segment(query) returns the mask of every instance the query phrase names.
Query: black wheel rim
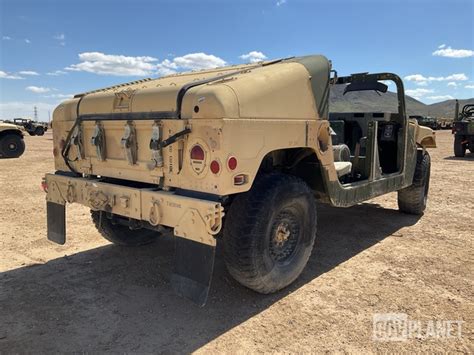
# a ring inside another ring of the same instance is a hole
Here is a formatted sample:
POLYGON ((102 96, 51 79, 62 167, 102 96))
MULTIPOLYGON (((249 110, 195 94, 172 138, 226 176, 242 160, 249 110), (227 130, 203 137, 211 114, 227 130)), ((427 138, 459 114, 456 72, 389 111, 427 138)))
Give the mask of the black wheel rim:
POLYGON ((301 233, 300 222, 294 210, 290 208, 281 211, 276 217, 272 226, 270 234, 269 249, 269 255, 274 262, 281 265, 289 263, 297 251, 301 237, 301 233))

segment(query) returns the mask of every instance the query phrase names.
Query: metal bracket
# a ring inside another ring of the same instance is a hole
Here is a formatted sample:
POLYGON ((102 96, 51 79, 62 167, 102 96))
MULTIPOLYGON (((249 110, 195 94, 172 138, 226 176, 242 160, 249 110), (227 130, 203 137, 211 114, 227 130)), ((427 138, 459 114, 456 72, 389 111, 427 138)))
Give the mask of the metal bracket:
POLYGON ((149 148, 150 146, 152 156, 151 161, 148 165, 149 169, 151 170, 157 167, 163 167, 163 159, 161 143, 161 127, 159 123, 155 122, 152 127, 152 135, 150 141, 149 148))
POLYGON ((105 161, 106 157, 106 151, 105 132, 100 122, 96 121, 95 127, 93 135, 91 139, 91 144, 95 146, 96 148, 97 158, 102 161, 105 161))
POLYGON ((132 165, 136 164, 137 160, 137 155, 138 145, 136 135, 136 131, 132 121, 128 121, 125 126, 125 130, 124 135, 121 140, 121 145, 125 152, 125 156, 129 164, 132 165))
POLYGON ((72 134, 70 142, 74 145, 76 152, 77 159, 80 160, 84 159, 83 137, 81 126, 79 123, 75 128, 72 134))

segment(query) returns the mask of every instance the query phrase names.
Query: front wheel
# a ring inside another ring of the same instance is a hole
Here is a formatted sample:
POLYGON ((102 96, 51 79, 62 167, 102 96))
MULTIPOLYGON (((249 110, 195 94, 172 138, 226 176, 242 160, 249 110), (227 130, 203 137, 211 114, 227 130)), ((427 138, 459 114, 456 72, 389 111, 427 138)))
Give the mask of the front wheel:
POLYGON ((281 174, 270 174, 258 178, 249 192, 238 195, 233 202, 227 214, 224 229, 224 253, 226 266, 230 274, 241 284, 257 292, 266 294, 275 292, 289 285, 299 276, 306 265, 312 251, 316 235, 317 220, 315 199, 311 191, 305 182, 293 176, 281 174))
POLYGON ((16 134, 7 134, 0 138, 0 156, 7 158, 18 158, 24 153, 25 149, 25 144, 23 138, 16 134))
POLYGON ((159 232, 142 228, 143 229, 136 229, 132 230, 127 226, 119 224, 114 224, 106 215, 106 214, 100 211, 95 211, 91 210, 92 221, 99 232, 105 239, 117 245, 124 246, 138 246, 148 244, 153 242, 160 236, 159 232))
POLYGON ((417 160, 412 185, 398 191, 398 201, 399 211, 410 214, 421 215, 426 208, 429 188, 430 176, 430 168, 431 164, 430 159, 430 155, 426 152, 419 151, 417 155, 417 160))
POLYGON ((37 127, 35 130, 35 135, 39 136, 43 136, 45 132, 44 128, 42 127, 37 127))

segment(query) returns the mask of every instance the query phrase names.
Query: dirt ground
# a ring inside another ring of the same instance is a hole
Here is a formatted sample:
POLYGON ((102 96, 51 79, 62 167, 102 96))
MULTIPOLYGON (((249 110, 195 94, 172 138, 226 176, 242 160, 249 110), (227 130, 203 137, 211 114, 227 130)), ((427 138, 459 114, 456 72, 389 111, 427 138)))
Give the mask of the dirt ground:
POLYGON ((299 352, 343 351, 347 352, 428 351, 474 352, 474 259, 473 255, 474 197, 474 153, 463 159, 453 158, 451 133, 441 130, 437 133, 439 149, 431 149, 432 169, 429 203, 426 213, 420 218, 399 213, 396 206, 396 194, 390 194, 347 209, 319 206, 319 225, 317 242, 308 266, 295 284, 275 295, 263 296, 241 287, 226 272, 219 247, 209 302, 203 309, 174 295, 170 287, 173 247, 172 237, 166 237, 151 246, 130 249, 113 246, 101 238, 90 222, 89 211, 84 207, 73 205, 68 208, 68 241, 63 247, 46 240, 44 193, 40 189, 41 178, 45 172, 53 171, 51 134, 40 137, 26 137, 27 151, 20 159, 0 161, 0 353, 98 352, 299 352), (404 341, 373 341, 373 316, 378 313, 401 313, 425 326, 431 321, 463 320, 461 336, 441 339, 411 337, 404 341))

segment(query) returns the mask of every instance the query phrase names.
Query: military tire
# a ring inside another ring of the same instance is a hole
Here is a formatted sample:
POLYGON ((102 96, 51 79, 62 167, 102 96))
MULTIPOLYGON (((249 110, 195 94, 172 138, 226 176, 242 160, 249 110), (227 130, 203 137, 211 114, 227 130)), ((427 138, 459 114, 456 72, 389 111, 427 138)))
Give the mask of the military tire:
POLYGON ((227 268, 230 274, 241 284, 257 292, 266 294, 275 292, 289 285, 299 276, 306 265, 312 251, 316 235, 317 220, 315 199, 307 184, 300 179, 293 176, 281 174, 270 174, 258 178, 249 192, 241 194, 236 197, 227 213, 224 228, 224 255, 227 268))
POLYGON ((23 139, 20 135, 16 134, 6 134, 0 138, 0 155, 4 158, 18 158, 24 153, 25 149, 25 144, 23 139))
POLYGON ((419 151, 417 155, 417 161, 412 185, 398 191, 398 204, 400 212, 417 215, 421 215, 426 208, 429 189, 430 173, 430 165, 431 165, 429 153, 419 151))
POLYGON ((38 136, 43 136, 45 132, 43 127, 37 127, 35 130, 34 134, 38 136))
POLYGON ((123 246, 140 246, 154 242, 160 235, 160 233, 156 231, 145 229, 140 229, 132 230, 127 226, 119 224, 114 224, 103 214, 99 211, 91 211, 92 221, 99 232, 105 239, 116 245, 123 246))
POLYGON ((454 144, 454 152, 456 157, 464 157, 466 152, 466 145, 464 144, 462 144, 463 137, 461 136, 455 135, 454 144))

